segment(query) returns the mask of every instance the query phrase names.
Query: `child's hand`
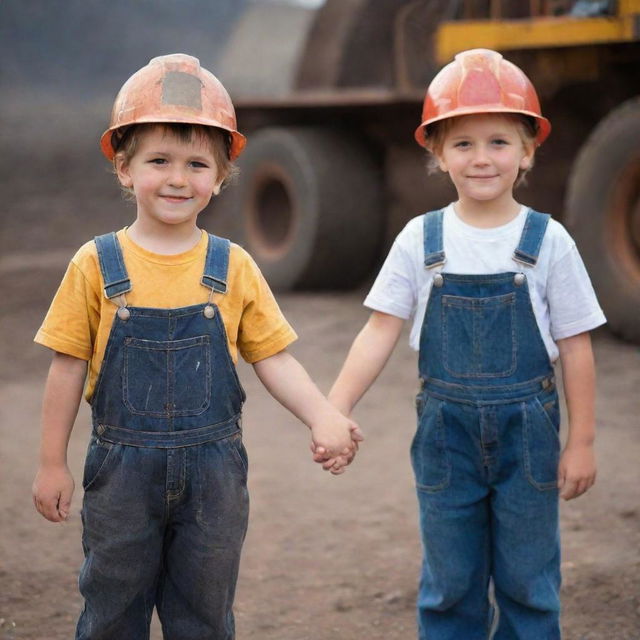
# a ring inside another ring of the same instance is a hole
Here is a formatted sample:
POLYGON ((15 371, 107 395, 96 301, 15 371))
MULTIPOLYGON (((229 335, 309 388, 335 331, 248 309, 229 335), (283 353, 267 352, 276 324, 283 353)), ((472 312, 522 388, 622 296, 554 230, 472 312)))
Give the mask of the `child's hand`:
POLYGON ((317 446, 313 441, 311 445, 311 450, 313 454, 313 460, 322 465, 323 469, 330 472, 335 475, 339 475, 343 473, 348 465, 352 462, 359 448, 359 442, 363 441, 364 437, 359 427, 355 422, 351 421, 351 437, 352 441, 350 450, 337 456, 331 456, 323 447, 317 446))
POLYGON ((71 501, 74 489, 74 481, 67 465, 49 467, 41 466, 38 471, 32 487, 32 492, 34 504, 38 512, 47 519, 53 522, 61 522, 66 520, 69 516, 71 501))
POLYGON ((596 476, 596 467, 594 449, 592 444, 572 444, 568 443, 561 455, 558 470, 558 486, 562 499, 569 500, 575 498, 583 494, 594 484, 596 476))
POLYGON ((364 439, 357 424, 332 407, 311 425, 312 437, 312 443, 311 447, 314 454, 314 461, 323 463, 326 470, 331 468, 334 473, 343 471, 346 465, 351 462, 357 450, 357 443, 364 439), (328 465, 328 460, 332 460, 332 464, 328 465))

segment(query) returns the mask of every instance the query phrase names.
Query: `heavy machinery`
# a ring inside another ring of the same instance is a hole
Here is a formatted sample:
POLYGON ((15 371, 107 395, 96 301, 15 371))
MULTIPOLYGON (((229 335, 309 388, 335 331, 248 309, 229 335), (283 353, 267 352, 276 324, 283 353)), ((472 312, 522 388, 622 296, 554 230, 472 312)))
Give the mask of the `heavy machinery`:
POLYGON ((315 10, 269 4, 253 5, 238 23, 218 72, 234 98, 240 128, 250 140, 240 161, 241 177, 217 205, 213 225, 247 247, 275 288, 342 288, 354 286, 373 272, 397 232, 409 218, 450 201, 454 195, 443 176, 428 176, 424 154, 413 139, 426 86, 435 73, 460 50, 478 47, 497 49, 527 72, 540 94, 543 110, 554 126, 550 138, 538 151, 535 169, 517 197, 539 210, 548 211, 567 226, 577 242, 613 331, 630 340, 640 341, 640 0, 459 0, 328 0, 315 10))

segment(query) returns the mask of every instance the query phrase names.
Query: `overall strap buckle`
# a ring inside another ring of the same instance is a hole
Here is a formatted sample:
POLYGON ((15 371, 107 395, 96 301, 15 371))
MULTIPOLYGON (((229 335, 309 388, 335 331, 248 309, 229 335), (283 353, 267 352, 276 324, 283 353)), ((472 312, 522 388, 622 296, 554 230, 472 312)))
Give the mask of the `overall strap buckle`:
POLYGON ((444 265, 446 260, 443 242, 443 209, 427 212, 424 216, 423 231, 424 253, 424 266, 428 269, 444 265))
POLYGON ((131 290, 131 283, 125 265, 121 248, 115 232, 94 237, 94 239, 97 249, 101 272, 104 284, 104 295, 109 299, 119 296, 131 290))
POLYGON ((518 246, 515 251, 513 257, 515 261, 528 266, 535 266, 539 257, 539 253, 550 217, 550 215, 541 213, 534 210, 530 209, 528 213, 518 246))
POLYGON ((204 271, 201 282, 205 286, 211 289, 212 292, 223 293, 227 293, 227 282, 230 248, 230 240, 218 237, 212 234, 208 234, 208 245, 204 271))

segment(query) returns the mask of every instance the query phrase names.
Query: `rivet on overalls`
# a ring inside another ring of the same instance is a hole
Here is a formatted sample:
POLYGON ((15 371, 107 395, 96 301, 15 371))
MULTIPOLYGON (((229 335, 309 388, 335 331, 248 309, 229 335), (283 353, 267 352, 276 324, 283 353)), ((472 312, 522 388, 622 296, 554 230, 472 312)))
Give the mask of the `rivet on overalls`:
POLYGON ((215 310, 213 306, 211 305, 206 305, 204 308, 203 313, 205 317, 209 319, 213 318, 215 314, 215 310))
POLYGON ((525 282, 526 278, 526 277, 524 273, 516 273, 514 277, 514 283, 516 286, 520 286, 525 282))
POLYGON ((434 276, 433 285, 436 287, 442 287, 444 282, 444 280, 443 276, 439 273, 438 273, 434 276))
POLYGON ((128 308, 124 307, 119 307, 117 311, 117 315, 121 320, 126 321, 130 318, 130 312, 128 308))

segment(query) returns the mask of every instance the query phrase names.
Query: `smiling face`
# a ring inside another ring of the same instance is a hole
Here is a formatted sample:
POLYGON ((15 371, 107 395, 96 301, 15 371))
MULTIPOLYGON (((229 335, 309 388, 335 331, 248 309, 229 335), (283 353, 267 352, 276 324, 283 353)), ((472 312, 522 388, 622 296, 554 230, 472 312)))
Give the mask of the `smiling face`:
POLYGON ((520 171, 528 169, 532 163, 534 151, 533 143, 528 143, 515 119, 496 114, 479 114, 454 118, 448 129, 440 148, 436 153, 440 169, 448 173, 456 189, 461 204, 469 209, 490 206, 495 208, 510 207, 514 201, 512 192, 520 171))
POLYGON ((222 180, 218 175, 218 169, 212 143, 206 136, 194 134, 186 142, 161 125, 140 131, 134 155, 127 161, 123 155, 116 156, 115 163, 118 178, 123 186, 132 189, 137 205, 137 219, 141 222, 157 225, 195 225, 198 214, 206 207, 213 195, 219 193, 222 180))

